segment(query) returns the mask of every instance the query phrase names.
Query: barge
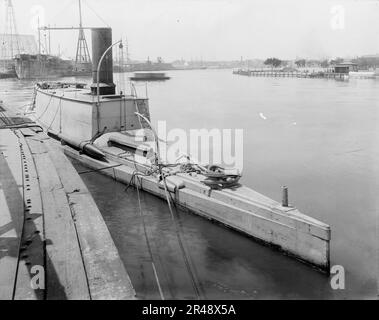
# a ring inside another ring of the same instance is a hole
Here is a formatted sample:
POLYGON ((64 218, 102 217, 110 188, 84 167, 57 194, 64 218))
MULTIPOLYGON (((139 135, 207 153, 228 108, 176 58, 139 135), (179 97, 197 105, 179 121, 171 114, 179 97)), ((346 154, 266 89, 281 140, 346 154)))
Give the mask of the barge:
POLYGON ((66 155, 77 160, 85 166, 98 171, 128 185, 131 185, 164 199, 203 217, 216 221, 274 247, 285 253, 329 273, 331 231, 330 226, 302 213, 297 209, 270 199, 248 187, 239 184, 240 173, 236 172, 227 174, 215 166, 203 167, 191 161, 173 164, 163 162, 160 157, 160 141, 150 121, 149 101, 132 95, 117 94, 113 80, 112 43, 111 29, 105 28, 92 29, 93 63, 99 67, 93 74, 93 83, 88 89, 81 86, 47 83, 37 85, 35 92, 35 101, 30 111, 33 119, 40 124, 49 135, 62 142, 62 147, 66 155), (219 175, 226 177, 225 181, 213 184, 211 180, 219 175))
POLYGON ((165 73, 147 72, 142 72, 144 73, 135 73, 133 77, 130 78, 130 80, 135 81, 161 81, 170 80, 170 76, 169 78, 165 73))

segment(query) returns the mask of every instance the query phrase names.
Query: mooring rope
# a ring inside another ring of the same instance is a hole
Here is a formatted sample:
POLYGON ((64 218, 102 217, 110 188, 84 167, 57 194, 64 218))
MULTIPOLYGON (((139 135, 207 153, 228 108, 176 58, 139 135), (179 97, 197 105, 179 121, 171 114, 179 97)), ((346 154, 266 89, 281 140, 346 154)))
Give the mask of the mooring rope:
POLYGON ((62 105, 61 106, 62 100, 62 98, 60 98, 60 100, 59 104, 57 108, 54 116, 53 119, 48 127, 49 128, 45 131, 49 131, 54 123, 58 114, 58 111, 61 111, 62 105))
POLYGON ((52 100, 53 98, 53 94, 52 96, 51 94, 50 99, 45 109, 41 115, 35 120, 36 122, 40 120, 45 114, 49 108, 52 100))
POLYGON ((172 220, 174 224, 175 230, 178 240, 181 251, 185 264, 188 273, 191 279, 191 282, 198 300, 201 300, 200 291, 197 284, 199 282, 195 274, 192 270, 190 260, 191 262, 191 258, 187 254, 184 243, 184 239, 182 238, 178 223, 173 212, 170 199, 172 197, 168 191, 167 182, 166 180, 167 176, 163 174, 163 168, 171 166, 172 165, 163 165, 160 158, 160 153, 159 138, 157 133, 153 127, 150 121, 146 117, 139 113, 136 113, 137 116, 145 120, 154 134, 156 146, 156 161, 160 176, 163 182, 165 194, 172 220))
POLYGON ((173 223, 174 224, 175 230, 182 253, 183 258, 186 266, 186 268, 190 276, 193 288, 197 297, 197 300, 201 300, 201 296, 199 288, 197 284, 199 282, 197 278, 192 269, 191 265, 192 265, 190 256, 187 255, 187 251, 184 244, 184 240, 182 238, 178 222, 174 214, 171 203, 172 198, 171 195, 168 190, 167 184, 166 177, 163 178, 166 198, 173 223))
POLYGON ((124 165, 122 164, 118 164, 120 165, 116 165, 102 168, 98 169, 91 170, 79 172, 78 174, 81 175, 85 174, 94 173, 110 169, 113 169, 124 165))
POLYGON ((144 215, 142 209, 142 207, 140 195, 139 185, 138 184, 142 182, 140 182, 137 175, 133 175, 134 179, 135 178, 137 177, 137 184, 136 182, 134 183, 137 190, 137 195, 139 206, 139 212, 142 222, 144 233, 145 238, 147 246, 147 247, 151 261, 152 266, 154 274, 154 276, 156 280, 161 300, 165 300, 165 298, 160 283, 157 271, 155 264, 151 246, 150 241, 148 237, 147 229, 144 215))
POLYGON ((6 126, 8 127, 13 125, 14 124, 12 120, 7 116, 5 112, 1 111, 0 112, 1 118, 5 125, 6 126))

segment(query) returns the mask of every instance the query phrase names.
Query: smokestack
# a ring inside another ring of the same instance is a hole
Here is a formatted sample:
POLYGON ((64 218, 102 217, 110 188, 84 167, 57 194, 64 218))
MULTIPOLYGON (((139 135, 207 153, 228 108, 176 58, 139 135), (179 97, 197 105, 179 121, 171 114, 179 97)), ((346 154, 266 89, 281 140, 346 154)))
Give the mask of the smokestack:
MULTIPOLYGON (((93 28, 92 31, 92 63, 93 79, 93 83, 91 87, 91 92, 96 95, 97 93, 97 70, 98 64, 102 56, 105 52, 112 44, 112 28, 93 28)), ((114 95, 116 90, 115 89, 115 85, 113 82, 113 57, 112 50, 110 50, 105 57, 103 61, 100 69, 99 78, 100 95, 114 95)))

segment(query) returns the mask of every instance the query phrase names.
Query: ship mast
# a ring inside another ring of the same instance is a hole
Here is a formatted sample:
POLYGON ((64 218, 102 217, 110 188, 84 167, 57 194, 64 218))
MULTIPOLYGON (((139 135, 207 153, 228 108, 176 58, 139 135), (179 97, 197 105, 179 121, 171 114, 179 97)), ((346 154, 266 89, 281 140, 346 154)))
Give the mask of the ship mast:
POLYGON ((79 0, 79 17, 80 21, 79 26, 79 35, 77 47, 76 60, 76 66, 77 68, 79 64, 86 63, 91 63, 91 60, 87 42, 85 36, 82 19, 82 11, 81 0, 79 0))
POLYGON ((6 7, 5 26, 3 35, 1 41, 2 53, 1 51, 2 59, 7 60, 11 60, 18 54, 20 54, 20 50, 19 39, 18 34, 13 5, 11 0, 6 0, 6 7))

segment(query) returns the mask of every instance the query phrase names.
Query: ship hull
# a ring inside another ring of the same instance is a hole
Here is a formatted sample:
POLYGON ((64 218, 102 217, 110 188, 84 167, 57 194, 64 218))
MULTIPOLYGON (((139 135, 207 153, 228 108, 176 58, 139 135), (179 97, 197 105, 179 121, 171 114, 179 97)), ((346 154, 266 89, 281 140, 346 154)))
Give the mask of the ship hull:
POLYGON ((15 69, 18 79, 47 79, 64 77, 81 76, 87 76, 91 75, 91 68, 81 69, 76 69, 73 61, 69 60, 64 60, 57 57, 52 56, 40 55, 19 55, 15 61, 15 69))
MULTIPOLYGON (((279 203, 249 188, 242 186, 235 190, 212 190, 201 182, 202 176, 193 177, 188 174, 184 173, 166 179, 169 185, 182 184, 185 188, 169 188, 169 192, 176 205, 193 213, 231 228, 300 261, 310 265, 324 272, 329 273, 330 267, 330 246, 331 232, 329 226, 305 215, 294 208, 285 208, 279 203)), ((65 145, 63 150, 67 156, 78 161, 84 166, 97 171, 127 185, 134 183, 133 177, 137 166, 132 162, 118 159, 116 155, 103 149, 107 157, 107 162, 97 160, 87 156, 65 145)), ((140 176, 139 188, 165 200, 167 199, 163 185, 155 177, 147 176, 140 176)))
POLYGON ((12 72, 8 73, 4 73, 0 72, 0 79, 8 79, 15 78, 17 77, 15 73, 12 72))
POLYGON ((13 60, 0 60, 0 79, 16 78, 17 76, 15 69, 15 64, 13 60))

